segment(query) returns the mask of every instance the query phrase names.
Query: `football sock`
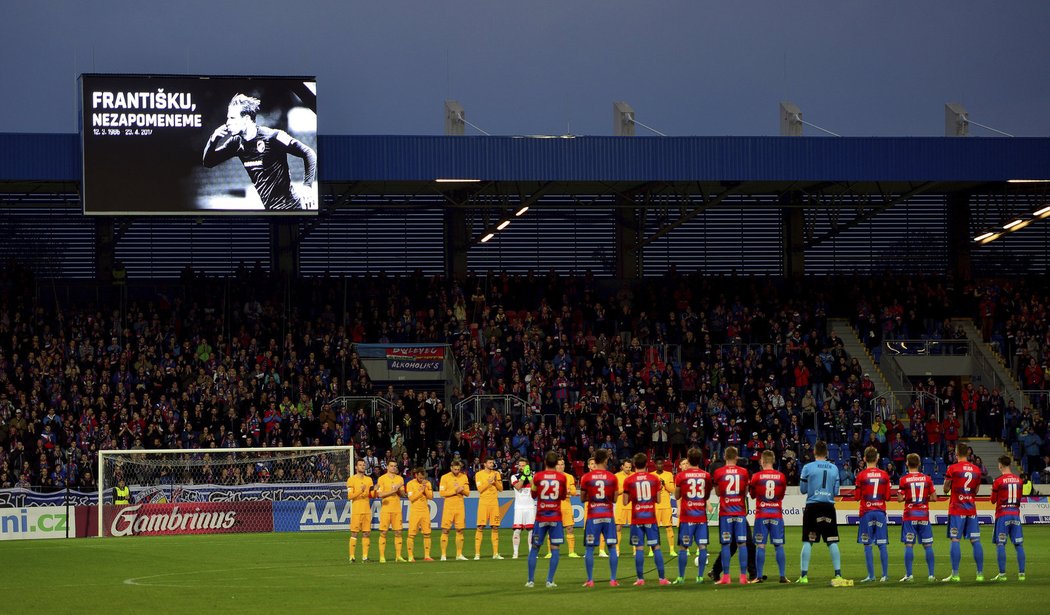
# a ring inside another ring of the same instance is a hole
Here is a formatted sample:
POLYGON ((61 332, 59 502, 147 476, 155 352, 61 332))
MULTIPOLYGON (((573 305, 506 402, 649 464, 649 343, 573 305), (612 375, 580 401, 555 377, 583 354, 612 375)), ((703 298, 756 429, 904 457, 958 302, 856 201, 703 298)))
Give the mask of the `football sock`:
POLYGON ((881 566, 882 574, 883 577, 888 576, 889 558, 888 549, 888 545, 879 545, 881 566))
POLYGON ((978 575, 983 573, 984 556, 983 547, 979 539, 972 543, 973 549, 973 553, 978 575))
POLYGON ((841 556, 838 543, 833 543, 829 545, 829 550, 833 566, 836 576, 841 576, 841 556))
POLYGON ((905 566, 906 576, 913 576, 914 549, 909 547, 905 547, 904 554, 904 560, 905 566))
POLYGON ((353 558, 355 554, 357 543, 357 537, 351 536, 349 540, 349 554, 350 558, 353 558))
POLYGON ((370 538, 366 535, 361 539, 362 547, 362 559, 367 559, 370 547, 370 538))
POLYGON ((513 554, 516 558, 519 553, 519 548, 521 537, 521 529, 514 529, 512 537, 513 554))
POLYGON ((493 555, 497 555, 499 552, 499 531, 496 527, 491 530, 491 536, 493 552, 493 555))
POLYGON ((720 556, 721 560, 722 574, 726 575, 730 573, 728 572, 731 559, 730 549, 729 545, 723 545, 720 556))
POLYGON ((483 538, 483 528, 479 526, 476 530, 475 537, 475 555, 480 557, 483 538))
POLYGON ((1007 561, 1006 546, 1005 544, 998 544, 997 547, 997 558, 998 568, 1000 575, 1005 573, 1007 561))
POLYGON ((756 569, 757 577, 759 578, 763 577, 766 554, 766 549, 760 546, 756 546, 756 569))
POLYGON ((538 548, 534 546, 530 548, 528 558, 528 582, 534 582, 535 571, 538 557, 538 548))
POLYGON ((449 540, 448 534, 442 533, 440 539, 440 545, 441 557, 446 557, 447 553, 447 549, 449 540))
POLYGON ((553 583, 555 574, 560 558, 560 548, 555 548, 551 550, 551 558, 549 566, 547 581, 549 583, 553 583))
POLYGON ((801 576, 807 576, 811 554, 811 543, 807 542, 804 542, 802 548, 800 559, 800 566, 801 576))
POLYGON ((1017 555, 1019 572, 1023 574, 1026 570, 1026 554, 1023 545, 1015 545, 1017 555))
POLYGON ((687 565, 688 555, 688 551, 685 549, 680 549, 678 552, 677 562, 678 566, 678 577, 685 577, 685 572, 687 565))
POLYGON ((463 531, 457 531, 456 538, 456 546, 457 556, 462 556, 465 538, 463 531))
POLYGON ((666 533, 669 546, 673 546, 676 542, 675 539, 674 530, 673 526, 668 526, 666 529, 666 533))
POLYGON ((708 562, 708 553, 707 549, 701 548, 698 552, 699 561, 698 572, 698 576, 703 576, 705 570, 708 562))
POLYGON ((424 551, 424 557, 427 558, 431 557, 432 540, 429 535, 425 535, 423 539, 424 551))
POLYGON ((783 577, 786 576, 786 557, 784 549, 782 545, 778 545, 776 548, 776 561, 778 566, 779 576, 783 577))
POLYGON ((575 552, 575 536, 573 531, 569 531, 566 536, 566 540, 570 552, 575 552))
POLYGON ((934 550, 931 544, 925 546, 926 561, 928 569, 928 576, 934 576, 935 565, 935 561, 934 550))
POLYGON ((748 562, 749 564, 748 549, 746 543, 740 543, 737 552, 739 563, 740 574, 747 574, 748 562))
POLYGON ((658 578, 662 579, 666 578, 665 575, 665 565, 662 549, 658 548, 653 548, 654 558, 658 574, 658 578))
POLYGON ((867 570, 867 578, 874 578, 874 570, 873 551, 870 545, 865 545, 864 548, 865 561, 867 570))
POLYGON ((618 546, 609 546, 608 549, 609 562, 610 566, 611 579, 615 580, 617 578, 618 558, 618 546))
POLYGON ((950 547, 950 558, 952 573, 953 575, 957 575, 961 561, 961 547, 959 541, 952 541, 950 547))
POLYGON ((394 555, 396 559, 402 557, 403 539, 400 534, 395 534, 394 543, 395 547, 395 551, 394 555))
POLYGON ((593 581, 594 557, 594 547, 588 545, 585 550, 585 567, 588 581, 593 581))
POLYGON ((527 547, 531 548, 532 543, 533 539, 534 532, 533 528, 528 530, 527 541, 527 547))
POLYGON ((387 541, 385 534, 380 534, 378 541, 379 550, 379 554, 380 558, 385 558, 386 551, 387 541))
POLYGON ((643 576, 643 572, 644 558, 645 554, 644 549, 635 549, 635 562, 637 578, 642 580, 643 576))

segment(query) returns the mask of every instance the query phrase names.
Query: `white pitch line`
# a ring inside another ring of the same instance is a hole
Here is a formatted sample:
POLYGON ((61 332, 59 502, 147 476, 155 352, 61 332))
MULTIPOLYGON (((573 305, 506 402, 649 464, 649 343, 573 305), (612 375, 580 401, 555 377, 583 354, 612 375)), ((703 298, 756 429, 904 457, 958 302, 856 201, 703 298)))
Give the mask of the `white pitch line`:
MULTIPOLYGON (((209 570, 198 570, 162 573, 125 579, 122 584, 146 587, 190 587, 179 583, 157 583, 149 582, 150 579, 157 579, 201 574, 224 573, 228 575, 232 573, 272 570, 280 570, 286 572, 291 569, 328 568, 333 565, 329 563, 317 563, 298 566, 281 565, 277 566, 266 566, 239 568, 232 569, 228 568, 209 570)), ((402 572, 405 575, 429 575, 470 574, 470 570, 465 567, 461 570, 423 571, 402 572)), ((345 574, 337 575, 313 575, 317 578, 346 578, 345 574)), ((358 570, 362 567, 357 567, 353 569, 347 568, 347 572, 358 570)), ((245 580, 258 580, 259 577, 253 577, 245 580)), ((200 583, 192 583, 195 588, 200 583)), ((285 574, 278 578, 287 578, 285 574)))

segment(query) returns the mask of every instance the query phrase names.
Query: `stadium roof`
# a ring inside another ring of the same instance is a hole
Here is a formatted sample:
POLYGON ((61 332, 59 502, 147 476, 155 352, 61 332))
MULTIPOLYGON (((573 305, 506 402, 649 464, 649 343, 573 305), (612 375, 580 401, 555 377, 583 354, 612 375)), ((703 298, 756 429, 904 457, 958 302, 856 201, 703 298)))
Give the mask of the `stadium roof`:
MULTIPOLYGON (((439 179, 476 179, 485 182, 525 182, 610 185, 636 182, 703 183, 752 182, 778 184, 797 182, 831 182, 878 186, 878 192, 894 191, 890 184, 951 183, 950 191, 1021 179, 1050 179, 1050 138, 967 138, 685 137, 632 137, 328 136, 319 136, 320 176, 324 183, 385 186, 382 191, 418 186, 439 179)), ((0 183, 80 181, 80 148, 77 134, 31 134, 1 133, 0 138, 0 183)))

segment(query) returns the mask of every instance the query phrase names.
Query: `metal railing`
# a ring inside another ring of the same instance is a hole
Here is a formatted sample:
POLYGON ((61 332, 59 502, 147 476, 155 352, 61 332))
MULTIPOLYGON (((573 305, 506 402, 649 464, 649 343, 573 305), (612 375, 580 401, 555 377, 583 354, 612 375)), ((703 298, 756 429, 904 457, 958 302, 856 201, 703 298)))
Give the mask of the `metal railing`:
POLYGON ((911 340, 884 340, 883 345, 883 351, 898 355, 915 356, 961 356, 974 355, 972 346, 973 342, 967 339, 913 339, 911 340))
POLYGON ((528 403, 522 398, 512 395, 473 395, 455 404, 453 411, 453 420, 458 426, 458 431, 463 431, 469 425, 477 421, 481 421, 494 408, 498 416, 502 419, 509 416, 519 426, 529 411, 528 403))
POLYGON ((1049 410, 1050 412, 1050 390, 1026 389, 1020 391, 1026 404, 1030 406, 1034 412, 1046 417, 1049 410))
POLYGON ((370 417, 379 418, 385 416, 388 422, 389 433, 393 433, 394 423, 394 417, 393 412, 394 404, 390 401, 382 397, 374 396, 341 396, 332 399, 329 403, 336 407, 346 408, 350 414, 356 413, 358 409, 364 408, 370 417))

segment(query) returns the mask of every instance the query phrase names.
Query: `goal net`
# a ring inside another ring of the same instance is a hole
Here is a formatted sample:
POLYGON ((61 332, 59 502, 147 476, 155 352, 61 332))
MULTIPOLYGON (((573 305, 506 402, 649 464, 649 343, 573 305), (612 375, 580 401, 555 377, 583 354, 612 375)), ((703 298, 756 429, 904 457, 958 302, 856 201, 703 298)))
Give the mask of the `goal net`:
POLYGON ((352 446, 330 447, 154 450, 106 450, 99 453, 98 532, 100 536, 162 535, 347 529, 350 513, 345 491, 345 481, 353 471, 354 454, 352 446))

